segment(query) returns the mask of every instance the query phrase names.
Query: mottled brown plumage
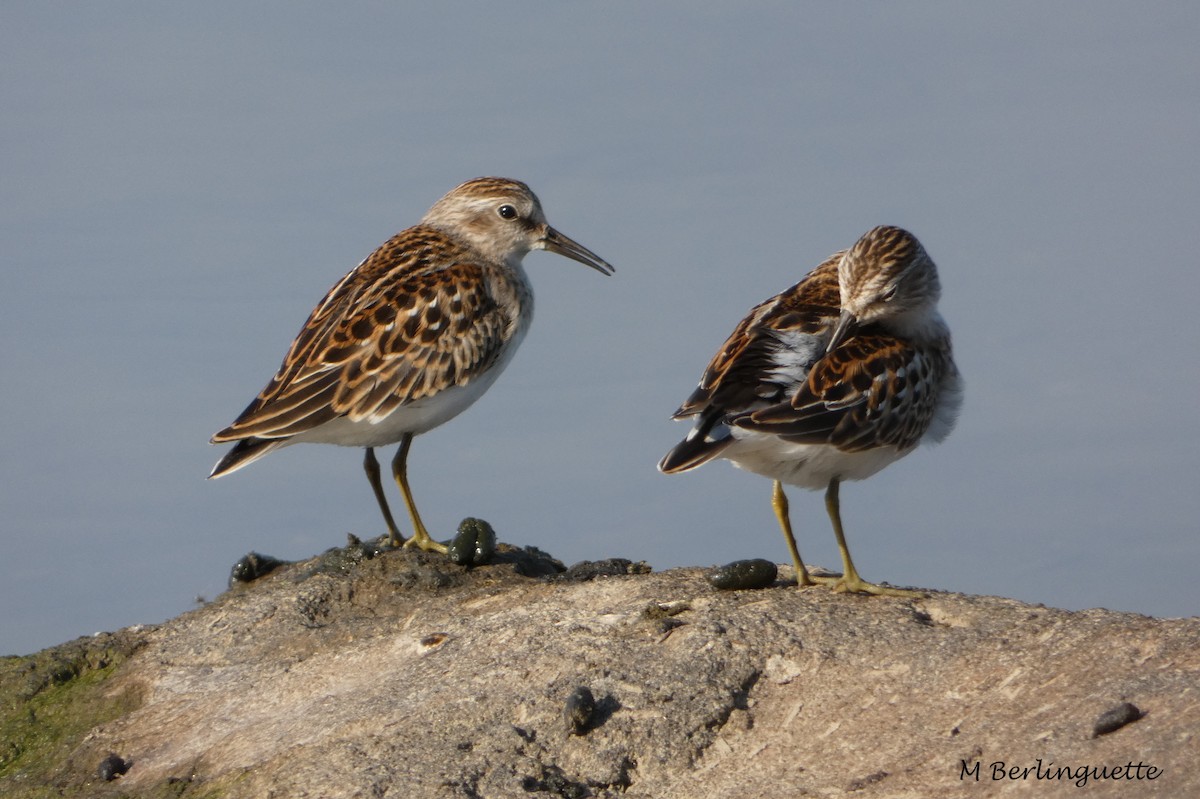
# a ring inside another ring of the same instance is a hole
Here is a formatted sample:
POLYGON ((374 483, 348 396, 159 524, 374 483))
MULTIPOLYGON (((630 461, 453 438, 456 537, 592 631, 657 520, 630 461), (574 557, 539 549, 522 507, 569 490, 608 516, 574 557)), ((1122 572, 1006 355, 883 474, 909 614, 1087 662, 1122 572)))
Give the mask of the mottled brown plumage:
POLYGON ((658 465, 666 473, 686 471, 719 456, 776 481, 774 502, 801 584, 812 582, 795 548, 781 483, 827 489, 827 503, 842 550, 845 574, 839 585, 846 590, 888 591, 860 580, 845 547, 837 502, 840 481, 864 479, 913 450, 923 439, 939 441, 951 430, 961 401, 961 380, 952 359, 949 331, 935 308, 940 291, 935 265, 915 238, 898 227, 878 227, 866 233, 851 249, 836 253, 791 288, 752 309, 710 361, 697 388, 676 412, 675 419, 695 418, 693 430, 658 465))
POLYGON ((708 408, 721 408, 728 412, 743 411, 783 401, 791 386, 791 379, 776 379, 772 372, 781 342, 781 331, 818 329, 836 324, 840 311, 837 264, 844 252, 839 252, 814 269, 799 283, 753 308, 718 350, 703 373, 698 387, 672 416, 677 420, 689 418, 708 408))
POLYGON ((372 447, 402 442, 392 468, 413 518, 416 546, 440 550, 442 546, 431 542, 412 504, 405 475, 405 460, 412 437, 448 421, 475 401, 503 369, 530 326, 534 297, 520 261, 530 249, 545 249, 571 258, 609 275, 613 270, 605 261, 549 226, 536 197, 524 183, 502 178, 481 178, 462 184, 436 203, 419 224, 392 237, 335 285, 310 314, 273 378, 233 423, 213 436, 212 443, 238 442, 214 468, 210 478, 230 473, 282 446, 303 441, 366 447, 365 468, 394 541, 401 541, 380 486, 372 447))

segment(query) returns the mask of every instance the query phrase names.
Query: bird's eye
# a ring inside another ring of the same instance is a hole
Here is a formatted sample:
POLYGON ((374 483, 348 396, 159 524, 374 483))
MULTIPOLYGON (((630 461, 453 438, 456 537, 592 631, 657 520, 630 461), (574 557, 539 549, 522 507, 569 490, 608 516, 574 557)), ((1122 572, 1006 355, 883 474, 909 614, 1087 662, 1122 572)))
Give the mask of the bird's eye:
POLYGON ((497 209, 497 213, 504 219, 509 220, 514 219, 519 215, 517 210, 512 204, 504 204, 497 209))

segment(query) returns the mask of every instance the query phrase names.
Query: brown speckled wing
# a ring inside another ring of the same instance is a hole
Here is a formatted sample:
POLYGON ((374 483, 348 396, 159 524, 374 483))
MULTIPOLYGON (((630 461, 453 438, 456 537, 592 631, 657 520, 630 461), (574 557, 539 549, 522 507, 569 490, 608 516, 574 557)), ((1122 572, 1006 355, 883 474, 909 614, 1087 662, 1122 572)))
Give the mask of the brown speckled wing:
POLYGON ((720 348, 704 372, 698 387, 673 415, 675 419, 697 418, 687 437, 669 451, 659 463, 659 469, 668 474, 691 469, 717 456, 732 442, 726 424, 741 415, 782 402, 804 381, 813 362, 821 356, 839 316, 840 295, 837 271, 840 252, 813 270, 798 284, 752 309, 720 348))
POLYGON ((790 381, 780 368, 779 355, 790 334, 821 335, 830 331, 838 319, 840 302, 837 268, 842 253, 838 252, 812 271, 801 282, 755 307, 739 324, 710 361, 697 388, 674 414, 673 418, 682 419, 697 415, 710 407, 726 414, 737 414, 768 403, 781 401, 789 383, 804 380, 805 364, 790 381))
POLYGON ((466 383, 493 363, 516 327, 511 312, 491 296, 486 268, 468 260, 454 261, 459 247, 438 231, 417 227, 397 235, 334 286, 309 317, 273 379, 235 422, 214 436, 213 443, 250 437, 277 438, 295 435, 342 416, 355 420, 379 420, 399 406, 466 383), (434 264, 452 264, 434 269, 434 264))
POLYGON ((827 443, 847 452, 861 451, 885 445, 906 451, 916 445, 929 427, 937 404, 939 386, 951 365, 948 347, 915 348, 903 340, 867 328, 858 332, 812 367, 804 384, 789 401, 740 416, 730 422, 737 427, 776 435, 786 441, 811 444, 827 443))

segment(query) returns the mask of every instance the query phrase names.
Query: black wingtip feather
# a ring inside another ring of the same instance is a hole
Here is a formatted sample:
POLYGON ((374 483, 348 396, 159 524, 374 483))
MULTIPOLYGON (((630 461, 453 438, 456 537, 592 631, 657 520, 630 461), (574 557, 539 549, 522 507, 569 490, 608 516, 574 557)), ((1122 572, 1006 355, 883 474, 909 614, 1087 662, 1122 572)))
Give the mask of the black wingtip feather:
POLYGON ((269 452, 283 444, 284 440, 272 439, 248 438, 240 441, 227 452, 213 468, 207 479, 215 479, 238 469, 264 456, 269 452))
POLYGON ((673 474, 693 469, 717 457, 733 441, 726 428, 717 426, 723 416, 710 410, 699 419, 686 438, 670 450, 658 464, 659 470, 665 474, 673 474), (717 436, 713 435, 714 428, 718 431, 717 436))

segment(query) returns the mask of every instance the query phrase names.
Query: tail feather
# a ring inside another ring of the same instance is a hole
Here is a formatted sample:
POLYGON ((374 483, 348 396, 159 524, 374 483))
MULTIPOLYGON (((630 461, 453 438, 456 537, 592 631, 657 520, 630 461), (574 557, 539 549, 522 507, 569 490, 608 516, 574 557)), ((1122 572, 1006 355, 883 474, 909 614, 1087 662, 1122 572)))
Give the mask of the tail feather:
POLYGON ((714 413, 701 415, 684 440, 667 452, 658 465, 659 470, 667 475, 691 470, 719 456, 726 447, 733 442, 729 429, 723 422, 721 415, 714 413))
POLYGON ((266 439, 250 437, 237 442, 221 459, 213 468, 208 479, 218 478, 242 468, 288 443, 290 439, 266 439))

